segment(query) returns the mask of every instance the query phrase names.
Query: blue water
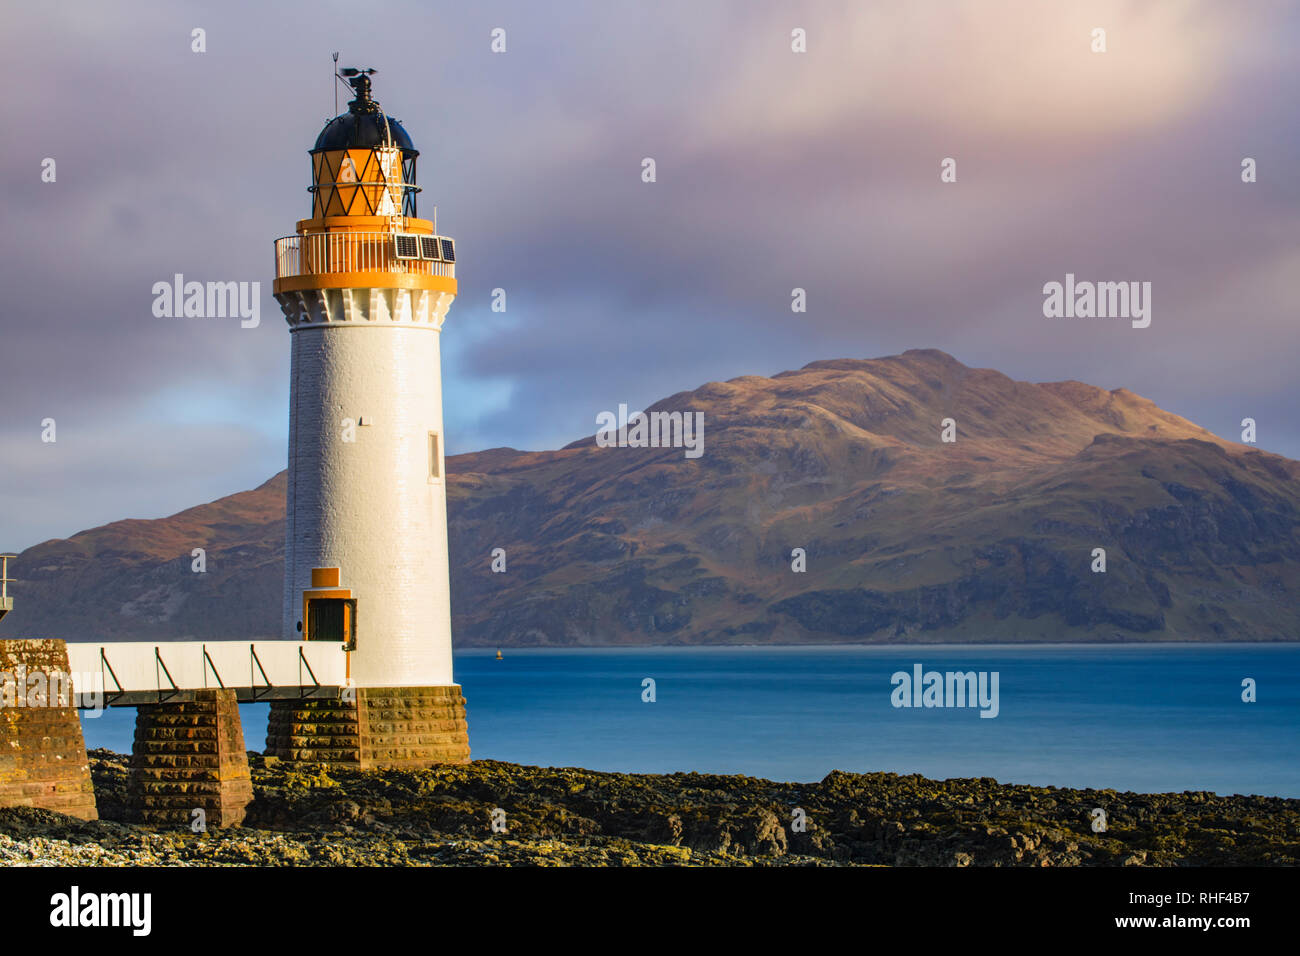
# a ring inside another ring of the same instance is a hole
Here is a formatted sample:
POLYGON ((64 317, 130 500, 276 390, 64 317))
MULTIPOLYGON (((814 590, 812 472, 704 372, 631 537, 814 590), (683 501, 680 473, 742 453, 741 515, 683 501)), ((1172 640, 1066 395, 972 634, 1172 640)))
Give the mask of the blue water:
MULTIPOLYGON (((990 776, 1003 782, 1155 792, 1191 790, 1300 797, 1300 646, 1254 645, 1065 646, 774 648, 679 648, 507 650, 501 662, 488 649, 457 652, 456 673, 468 700, 472 755, 529 764, 637 772, 702 771, 801 781, 818 780, 831 770, 913 772, 934 778, 990 776), (978 709, 893 708, 890 675, 916 663, 927 669, 1000 672, 1000 714, 980 719, 978 709), (1257 680, 1257 703, 1241 702, 1242 678, 1257 680), (642 680, 655 680, 656 702, 642 702, 642 680)), ((83 722, 88 746, 130 751, 134 710, 122 708, 83 722)), ((263 704, 241 707, 248 749, 263 750, 268 706, 263 704)))

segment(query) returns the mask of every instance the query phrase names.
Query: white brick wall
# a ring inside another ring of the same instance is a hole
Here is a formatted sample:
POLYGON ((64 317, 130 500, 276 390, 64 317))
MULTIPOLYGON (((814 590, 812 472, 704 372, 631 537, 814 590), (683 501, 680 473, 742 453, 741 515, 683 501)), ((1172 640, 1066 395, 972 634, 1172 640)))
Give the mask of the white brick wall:
POLYGON ((291 294, 280 297, 292 326, 290 425, 284 609, 284 636, 299 639, 303 589, 310 587, 312 567, 340 567, 342 588, 350 588, 357 601, 357 650, 352 655, 352 675, 357 686, 433 686, 453 683, 452 670, 445 485, 443 479, 429 480, 428 432, 437 431, 443 449, 439 330, 452 296, 395 290, 350 290, 320 297, 321 309, 307 308, 311 322, 301 322, 305 296, 291 294), (345 442, 342 419, 368 422, 355 428, 355 442, 345 442))

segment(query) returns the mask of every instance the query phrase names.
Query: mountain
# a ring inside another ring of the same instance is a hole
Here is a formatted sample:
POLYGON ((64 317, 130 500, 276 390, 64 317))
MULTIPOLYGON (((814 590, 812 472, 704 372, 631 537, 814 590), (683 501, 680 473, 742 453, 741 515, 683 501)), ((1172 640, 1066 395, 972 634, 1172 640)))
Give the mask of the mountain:
MULTIPOLYGON (((882 359, 822 361, 768 378, 745 376, 669 396, 646 411, 704 413, 704 454, 692 459, 680 448, 599 447, 594 436, 550 452, 495 449, 448 458, 454 635, 460 645, 541 645, 995 641, 1295 641, 1300 629, 1300 462, 1228 442, 1125 389, 1107 391, 1078 382, 1028 383, 964 365, 939 350, 915 350, 882 359), (505 549, 506 572, 492 572, 492 551, 505 549), (956 442, 941 441, 942 422, 954 420, 956 442), (1092 571, 1096 548, 1105 548, 1105 573, 1092 571), (795 548, 804 549, 806 571, 791 570, 795 548)), ((17 606, 5 623, 6 636, 136 639, 265 637, 278 634, 284 474, 257 488, 156 521, 123 521, 30 548, 15 562, 17 606), (207 548, 207 575, 189 571, 194 547, 207 548)))

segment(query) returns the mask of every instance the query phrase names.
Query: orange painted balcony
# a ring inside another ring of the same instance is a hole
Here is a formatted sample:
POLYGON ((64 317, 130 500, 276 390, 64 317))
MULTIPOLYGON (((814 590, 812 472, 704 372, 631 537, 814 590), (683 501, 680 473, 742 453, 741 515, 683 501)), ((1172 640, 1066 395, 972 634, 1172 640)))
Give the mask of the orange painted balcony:
POLYGON ((275 240, 276 279, 356 273, 384 273, 455 278, 455 242, 446 237, 388 232, 326 232, 285 237, 275 240))

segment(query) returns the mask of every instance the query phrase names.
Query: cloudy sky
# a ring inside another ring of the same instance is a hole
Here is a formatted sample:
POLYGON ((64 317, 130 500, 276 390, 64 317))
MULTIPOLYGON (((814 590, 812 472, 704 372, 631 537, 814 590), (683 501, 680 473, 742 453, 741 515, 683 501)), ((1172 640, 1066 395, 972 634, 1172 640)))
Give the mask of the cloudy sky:
POLYGON ((0 106, 0 278, 0 549, 14 550, 123 517, 157 517, 258 484, 285 466, 289 336, 271 294, 272 242, 309 214, 307 151, 333 109, 332 64, 376 67, 375 95, 420 148, 421 212, 438 205, 440 230, 458 238, 460 294, 443 333, 448 453, 498 446, 550 449, 595 430, 595 413, 743 374, 771 374, 824 358, 873 357, 928 346, 1027 381, 1077 379, 1108 388, 1125 386, 1229 438, 1246 415, 1259 421, 1259 447, 1300 458, 1297 406, 1300 149, 1295 94, 1300 85, 1300 4, 1185 2, 725 2, 383 3, 92 2, 11 6, 0 41, 8 81, 0 106), (1043 285, 1070 272, 1082 279, 1151 281, 1152 323, 1043 317, 1043 285), (244 330, 237 319, 156 319, 151 286, 180 272, 189 280, 261 281, 261 326, 244 330), (791 313, 791 288, 807 289, 808 312, 791 313), (1241 183, 1242 158, 1256 159, 1259 182, 1241 183), (939 182, 944 157, 957 160, 957 183, 939 182), (656 159, 657 183, 641 182, 642 158, 656 159), (791 52, 792 29, 806 30, 807 53, 791 52), (507 290, 507 312, 490 311, 495 287, 507 290), (191 52, 193 28, 206 30, 206 53, 191 52), (57 442, 40 441, 45 418, 56 419, 57 442), (506 30, 506 53, 490 51, 495 27, 506 30), (1090 51, 1095 27, 1106 30, 1106 53, 1090 51), (44 158, 56 160, 56 182, 41 182, 44 158))

